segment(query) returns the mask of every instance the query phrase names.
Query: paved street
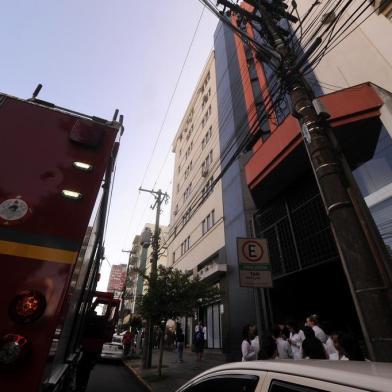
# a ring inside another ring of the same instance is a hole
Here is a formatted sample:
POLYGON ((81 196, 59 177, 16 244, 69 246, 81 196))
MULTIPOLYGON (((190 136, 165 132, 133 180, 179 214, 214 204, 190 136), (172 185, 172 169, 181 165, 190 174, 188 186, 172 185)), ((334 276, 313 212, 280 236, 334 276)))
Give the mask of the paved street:
POLYGON ((137 381, 130 371, 121 363, 106 362, 104 363, 100 363, 95 366, 91 374, 87 390, 87 392, 122 392, 126 391, 139 392, 144 392, 144 390, 137 381))

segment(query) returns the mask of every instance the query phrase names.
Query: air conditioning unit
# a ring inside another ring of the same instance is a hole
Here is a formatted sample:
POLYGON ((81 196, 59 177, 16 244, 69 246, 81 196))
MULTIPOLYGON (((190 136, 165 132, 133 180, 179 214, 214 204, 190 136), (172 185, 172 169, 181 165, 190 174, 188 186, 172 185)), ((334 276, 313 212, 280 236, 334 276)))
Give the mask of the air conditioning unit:
POLYGON ((202 176, 205 177, 207 176, 209 171, 209 167, 207 166, 205 167, 203 167, 202 170, 202 176))

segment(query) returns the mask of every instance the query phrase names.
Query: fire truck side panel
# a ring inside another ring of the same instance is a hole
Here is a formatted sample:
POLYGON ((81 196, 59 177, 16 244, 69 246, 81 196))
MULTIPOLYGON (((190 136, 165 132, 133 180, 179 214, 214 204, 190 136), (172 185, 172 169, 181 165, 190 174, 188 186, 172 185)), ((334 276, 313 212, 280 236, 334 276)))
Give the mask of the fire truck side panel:
POLYGON ((26 360, 13 369, 4 369, 0 374, 0 390, 18 391, 35 391, 41 380, 42 374, 42 367, 46 360, 51 343, 51 337, 56 327, 58 312, 64 292, 65 284, 72 270, 72 264, 44 262, 24 258, 2 255, 1 260, 2 270, 8 271, 6 279, 3 274, 1 280, 2 300, 0 304, 0 313, 2 317, 0 332, 2 336, 9 333, 16 333, 27 338, 30 345, 30 351, 26 360), (19 326, 8 319, 8 307, 15 294, 27 288, 37 290, 45 295, 47 305, 44 315, 33 323, 19 326), (29 389, 33 384, 36 389, 29 389))
POLYGON ((59 239, 67 248, 78 251, 84 236, 96 198, 110 155, 116 134, 115 129, 86 120, 82 120, 68 114, 15 99, 8 98, 0 107, 0 126, 1 132, 0 159, 2 169, 0 177, 1 196, 11 198, 19 195, 24 199, 32 210, 32 216, 23 223, 23 231, 42 236, 42 241, 49 243, 59 239), (72 130, 80 122, 87 128, 92 127, 94 132, 103 133, 101 143, 95 148, 72 142, 69 137, 72 130), (79 192, 83 195, 80 200, 65 199, 60 192, 64 189, 79 192), (92 165, 92 172, 74 169, 73 162, 84 162, 92 165))
POLYGON ((3 272, 0 276, 1 301, 0 306, 0 338, 10 334, 21 335, 27 339, 31 349, 24 361, 17 362, 6 371, 0 369, 0 390, 20 392, 38 391, 55 330, 58 325, 72 274, 112 150, 117 131, 113 126, 98 123, 63 112, 7 96, 0 104, 0 262, 3 272), (14 320, 10 315, 10 305, 16 295, 24 290, 35 290, 45 295, 46 305, 44 313, 39 319, 26 324, 14 320), (90 171, 77 170, 73 162, 87 163, 93 167, 90 171), (80 199, 64 198, 63 190, 77 192, 82 195, 80 199), (70 139, 71 133, 82 141, 96 145, 90 146, 74 142, 70 139))

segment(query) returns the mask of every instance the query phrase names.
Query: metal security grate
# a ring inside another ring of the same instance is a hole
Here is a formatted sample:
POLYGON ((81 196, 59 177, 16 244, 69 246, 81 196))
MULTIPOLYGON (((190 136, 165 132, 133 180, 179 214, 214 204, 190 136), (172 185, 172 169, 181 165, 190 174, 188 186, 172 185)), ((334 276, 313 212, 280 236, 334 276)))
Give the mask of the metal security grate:
POLYGON ((268 239, 268 244, 274 277, 279 277, 300 270, 309 266, 326 262, 337 258, 338 254, 321 198, 313 177, 307 177, 285 191, 283 197, 276 199, 269 205, 258 211, 255 218, 257 236, 268 239))

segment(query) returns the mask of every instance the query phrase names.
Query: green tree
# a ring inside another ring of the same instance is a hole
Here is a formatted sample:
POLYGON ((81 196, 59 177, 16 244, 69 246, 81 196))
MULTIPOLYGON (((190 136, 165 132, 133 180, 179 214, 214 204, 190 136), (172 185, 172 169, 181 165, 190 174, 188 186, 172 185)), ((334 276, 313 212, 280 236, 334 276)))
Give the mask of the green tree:
POLYGON ((148 290, 143 296, 139 304, 139 310, 143 317, 150 319, 154 325, 158 326, 162 329, 158 368, 158 375, 161 376, 162 372, 163 350, 163 344, 166 324, 169 319, 175 320, 180 317, 192 315, 196 307, 220 298, 218 289, 199 279, 199 277, 193 277, 177 269, 163 267, 159 265, 157 277, 146 276, 143 271, 139 271, 148 282, 149 286, 148 290))

